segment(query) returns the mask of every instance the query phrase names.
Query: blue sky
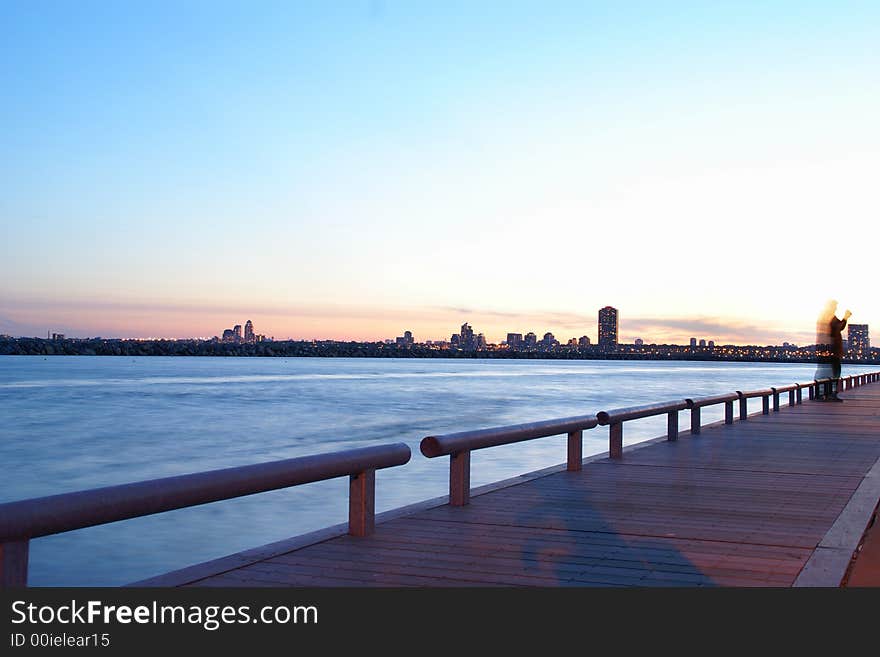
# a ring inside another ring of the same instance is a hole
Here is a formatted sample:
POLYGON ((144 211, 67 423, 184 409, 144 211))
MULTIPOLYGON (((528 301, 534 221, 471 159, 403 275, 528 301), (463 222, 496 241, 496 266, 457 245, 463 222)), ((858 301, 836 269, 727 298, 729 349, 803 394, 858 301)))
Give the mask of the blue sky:
POLYGON ((0 219, 5 237, 0 253, 0 332, 31 335, 210 336, 247 319, 275 337, 381 339, 412 330, 418 339, 442 339, 466 320, 493 340, 510 331, 595 336, 596 310, 609 303, 621 309, 621 339, 803 342, 828 295, 853 309, 852 322, 880 324, 880 303, 873 298, 877 199, 873 188, 878 159, 880 5, 866 2, 577 2, 374 2, 0 2, 0 219), (808 271, 816 266, 828 272, 811 281, 808 271))

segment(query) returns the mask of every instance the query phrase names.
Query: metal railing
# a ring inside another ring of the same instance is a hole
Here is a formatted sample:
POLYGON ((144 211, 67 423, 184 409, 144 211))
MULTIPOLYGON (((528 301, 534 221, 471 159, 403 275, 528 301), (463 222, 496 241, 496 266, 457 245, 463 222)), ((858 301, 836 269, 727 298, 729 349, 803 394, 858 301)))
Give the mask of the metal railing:
POLYGON ((748 400, 760 397, 762 400, 762 414, 768 414, 770 411, 770 399, 773 394, 772 387, 767 389, 757 390, 744 392, 738 390, 736 394, 739 396, 740 416, 740 420, 747 420, 748 414, 748 400))
POLYGON ((739 398, 739 393, 730 393, 714 396, 695 399, 687 399, 686 401, 691 411, 691 434, 699 434, 701 427, 701 408, 722 403, 725 405, 725 423, 730 425, 733 421, 733 402, 739 398))
POLYGON ((411 449, 405 443, 396 443, 176 476, 0 504, 0 587, 27 586, 29 543, 30 539, 157 513, 345 476, 349 476, 349 533, 357 537, 373 534, 375 522, 375 470, 406 464, 411 458, 411 449))
POLYGON ((670 402, 615 409, 610 411, 601 411, 596 415, 600 425, 609 425, 609 456, 613 459, 621 458, 623 447, 623 423, 629 420, 640 419, 665 414, 667 415, 667 440, 677 440, 678 430, 678 411, 686 409, 688 404, 684 399, 670 402))
POLYGON ((798 388, 798 384, 792 384, 792 385, 777 387, 771 387, 773 403, 773 411, 778 412, 780 408, 780 395, 786 392, 789 394, 789 406, 793 406, 796 405, 796 392, 798 388))
POLYGON ((572 470, 580 470, 582 465, 582 431, 596 427, 598 423, 596 415, 564 418, 553 420, 426 437, 420 442, 420 450, 424 456, 431 458, 450 455, 449 496, 449 503, 454 506, 463 506, 469 502, 470 492, 470 454, 473 450, 508 444, 545 437, 567 434, 567 469, 572 470))
MULTIPOLYGON (((691 410, 691 435, 699 435, 701 428, 701 408, 724 403, 724 424, 729 425, 735 421, 734 403, 739 402, 739 420, 748 419, 748 399, 762 398, 762 415, 770 414, 771 402, 774 413, 779 411, 781 393, 789 393, 789 407, 802 404, 802 390, 807 388, 811 400, 816 398, 822 385, 827 390, 831 382, 830 378, 751 391, 742 391, 699 398, 688 398, 668 402, 601 411, 594 416, 584 416, 456 433, 442 436, 428 436, 421 441, 420 450, 428 458, 450 455, 449 502, 454 507, 468 504, 470 496, 470 452, 475 449, 503 445, 538 438, 569 433, 567 471, 581 470, 582 454, 582 431, 600 425, 609 427, 609 459, 621 459, 623 454, 623 424, 628 421, 667 414, 667 441, 676 441, 679 433, 679 411, 691 410)), ((880 372, 846 377, 844 385, 851 387, 880 380, 880 372)))

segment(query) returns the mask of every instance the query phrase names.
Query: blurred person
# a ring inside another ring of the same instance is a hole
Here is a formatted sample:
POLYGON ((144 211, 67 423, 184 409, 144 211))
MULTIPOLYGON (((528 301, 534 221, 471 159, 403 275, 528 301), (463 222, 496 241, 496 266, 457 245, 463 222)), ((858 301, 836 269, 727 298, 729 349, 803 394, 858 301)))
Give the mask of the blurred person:
MULTIPOLYGON (((828 301, 817 319, 817 337, 816 341, 817 359, 818 364, 815 379, 818 380, 827 378, 832 380, 826 400, 840 402, 844 401, 838 396, 842 366, 841 361, 843 354, 843 342, 842 333, 847 324, 849 318, 852 314, 850 310, 846 310, 843 319, 839 319, 836 315, 838 302, 832 299, 828 301)), ((816 399, 822 399, 821 390, 816 399)))

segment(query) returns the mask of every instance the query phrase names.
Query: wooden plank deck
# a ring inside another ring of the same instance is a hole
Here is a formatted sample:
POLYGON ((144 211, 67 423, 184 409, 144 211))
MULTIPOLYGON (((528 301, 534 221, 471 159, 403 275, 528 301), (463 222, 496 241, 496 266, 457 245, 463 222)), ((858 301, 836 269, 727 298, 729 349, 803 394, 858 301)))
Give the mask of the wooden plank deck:
POLYGON ((374 536, 353 538, 339 526, 140 582, 134 586, 384 586, 554 586, 838 586, 880 495, 880 385, 870 384, 844 391, 845 403, 810 401, 763 415, 759 412, 740 422, 704 426, 699 436, 683 432, 675 443, 660 439, 624 448, 623 459, 611 460, 605 455, 588 458, 581 472, 568 472, 561 466, 474 491, 467 507, 450 507, 441 499, 379 516, 374 536))

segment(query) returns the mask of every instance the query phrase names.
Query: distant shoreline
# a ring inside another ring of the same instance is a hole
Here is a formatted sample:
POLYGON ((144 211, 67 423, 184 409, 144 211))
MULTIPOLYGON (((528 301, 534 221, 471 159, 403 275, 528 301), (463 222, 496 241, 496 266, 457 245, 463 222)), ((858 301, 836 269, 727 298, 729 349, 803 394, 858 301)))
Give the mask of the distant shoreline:
MULTIPOLYGON (((647 347, 620 344, 620 352, 602 352, 596 346, 525 351, 502 349, 476 350, 444 349, 418 344, 406 347, 377 342, 301 341, 270 341, 254 343, 230 343, 196 340, 63 339, 19 338, 0 337, 0 355, 61 356, 116 356, 129 357, 144 356, 237 357, 398 358, 520 360, 604 360, 733 362, 816 363, 815 357, 808 350, 788 347, 726 346, 711 348, 691 348, 678 345, 647 345, 653 353, 634 351, 647 347), (728 353, 732 349, 738 350, 736 354, 728 353)), ((880 365, 880 355, 873 353, 871 358, 844 358, 842 362, 851 365, 880 365)))

